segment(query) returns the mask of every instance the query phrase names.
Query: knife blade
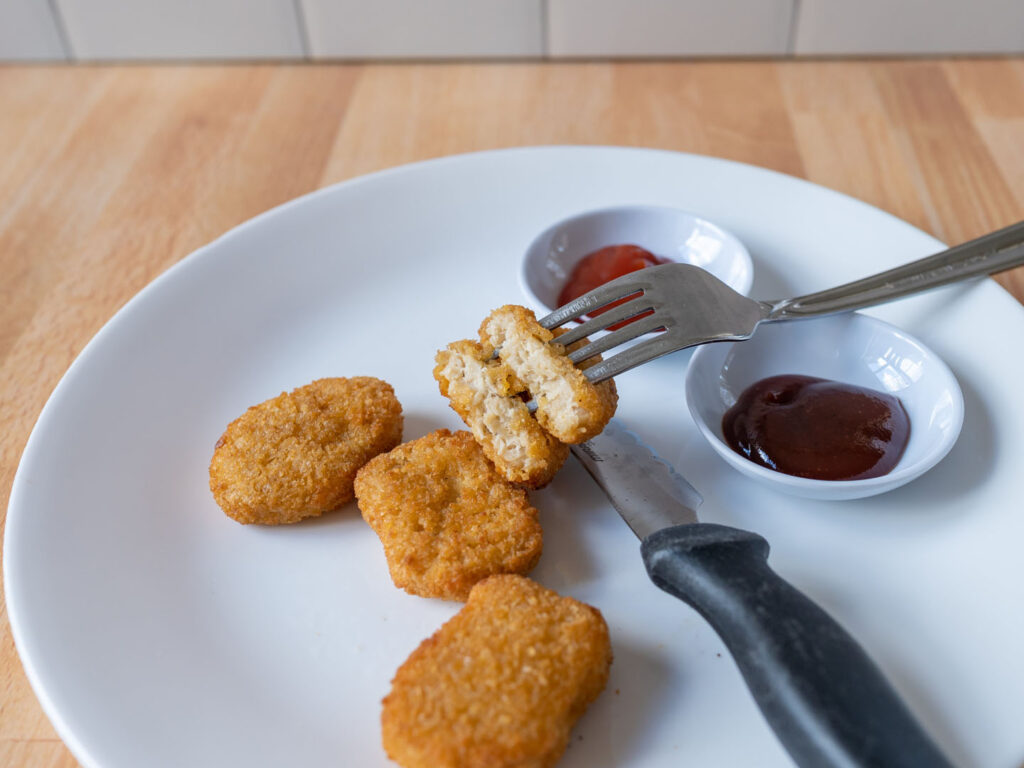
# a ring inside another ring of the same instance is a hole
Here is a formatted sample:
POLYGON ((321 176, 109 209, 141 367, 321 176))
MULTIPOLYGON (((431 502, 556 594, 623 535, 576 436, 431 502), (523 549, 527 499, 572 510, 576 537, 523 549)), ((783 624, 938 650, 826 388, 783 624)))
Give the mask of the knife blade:
POLYGON ((703 498, 692 485, 669 464, 656 455, 634 434, 612 419, 602 433, 587 442, 571 446, 573 452, 588 472, 602 489, 618 512, 641 540, 658 530, 674 525, 697 523, 696 509, 703 502, 703 498), (647 453, 647 461, 638 459, 647 453))
POLYGON ((601 434, 587 442, 572 446, 572 451, 641 541, 641 553, 649 576, 656 586, 689 604, 708 621, 730 651, 764 717, 794 761, 802 768, 852 768, 859 765, 895 768, 951 768, 951 764, 907 708, 863 649, 832 617, 768 567, 768 541, 753 533, 722 525, 697 522, 696 509, 704 499, 673 467, 614 419, 601 434))

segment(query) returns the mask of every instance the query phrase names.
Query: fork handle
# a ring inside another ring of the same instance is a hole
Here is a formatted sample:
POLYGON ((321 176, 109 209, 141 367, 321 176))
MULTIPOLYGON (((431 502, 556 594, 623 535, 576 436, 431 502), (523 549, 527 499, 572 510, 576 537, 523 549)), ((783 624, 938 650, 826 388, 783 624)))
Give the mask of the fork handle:
POLYGON ((1024 264, 1024 221, 1012 225, 938 253, 882 273, 826 290, 795 298, 768 303, 771 308, 764 322, 806 318, 862 308, 889 301, 972 277, 989 275, 1024 264))
POLYGON ((641 551, 650 577, 658 587, 690 604, 708 621, 728 647, 764 717, 800 768, 952 768, 858 643, 817 605, 770 569, 767 563, 768 541, 754 533, 715 524, 691 524, 662 529, 644 539, 641 551))

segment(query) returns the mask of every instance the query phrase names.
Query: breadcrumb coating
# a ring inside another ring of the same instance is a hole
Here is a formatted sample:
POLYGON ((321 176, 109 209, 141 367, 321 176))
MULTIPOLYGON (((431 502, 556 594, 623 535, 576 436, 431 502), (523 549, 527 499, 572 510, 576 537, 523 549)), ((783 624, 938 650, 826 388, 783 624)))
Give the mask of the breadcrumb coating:
POLYGON ((396 673, 390 692, 383 701, 382 722, 383 744, 388 756, 406 768, 548 768, 556 763, 566 748, 572 726, 606 685, 612 656, 607 626, 599 611, 585 604, 559 595, 522 576, 491 576, 472 589, 467 606, 418 647, 396 673))
POLYGON ((483 346, 497 349, 501 360, 512 372, 537 403, 536 418, 545 429, 560 441, 571 444, 583 442, 599 434, 614 414, 617 403, 617 392, 611 379, 594 386, 567 356, 568 349, 557 343, 550 343, 557 337, 538 323, 535 314, 527 308, 516 305, 506 305, 493 311, 482 323, 479 333, 483 346))
POLYGON ((525 491, 514 487, 501 477, 468 431, 452 432, 442 429, 374 458, 357 473, 355 491, 363 517, 381 539, 393 582, 413 595, 466 601, 474 584, 489 576, 501 573, 526 573, 536 565, 542 551, 542 533, 536 509, 530 505, 525 491))
POLYGON ((452 343, 437 353, 434 374, 442 394, 471 430, 473 435, 504 478, 530 488, 540 488, 549 483, 568 457, 569 448, 547 432, 530 413, 526 404, 518 395, 525 388, 510 369, 498 360, 490 359, 493 351, 476 342, 465 340, 452 343))
POLYGON ((244 414, 230 423, 216 445, 209 469, 209 484, 215 500, 225 513, 240 523, 273 525, 291 523, 334 510, 352 499, 355 474, 371 458, 396 446, 401 440, 403 423, 402 410, 390 384, 372 377, 324 378, 249 408, 244 414))

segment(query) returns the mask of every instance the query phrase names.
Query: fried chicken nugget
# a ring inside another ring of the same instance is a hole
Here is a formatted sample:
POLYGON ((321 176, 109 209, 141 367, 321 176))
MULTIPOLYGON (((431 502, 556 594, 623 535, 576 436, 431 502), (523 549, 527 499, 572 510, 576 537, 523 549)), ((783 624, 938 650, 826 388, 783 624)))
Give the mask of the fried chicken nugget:
POLYGON ((442 429, 376 457, 360 470, 355 481, 356 496, 363 517, 381 538, 393 583, 414 595, 466 601, 474 584, 491 575, 502 573, 526 573, 535 566, 542 552, 542 533, 536 509, 530 504, 524 491, 511 485, 500 476, 470 433, 463 431, 453 433, 442 429))
POLYGON ((566 748, 571 727, 607 684, 612 655, 607 625, 597 609, 547 589, 523 576, 492 576, 473 588, 466 606, 431 637, 424 641, 397 671, 390 692, 383 701, 382 722, 383 745, 390 758, 407 768, 546 768, 555 764, 566 748))
POLYGON ((505 479, 532 488, 540 488, 550 481, 566 460, 570 448, 546 431, 529 412, 526 403, 517 396, 525 387, 501 361, 490 359, 492 351, 473 341, 463 340, 451 344, 437 353, 434 377, 439 383, 441 394, 448 398, 451 406, 468 426, 488 457, 505 479))
POLYGON ((480 337, 484 346, 498 350, 501 361, 507 365, 537 403, 536 418, 545 430, 562 442, 573 444, 583 442, 599 434, 614 414, 618 398, 614 383, 610 380, 594 385, 568 357, 566 348, 552 341, 557 336, 539 324, 534 313, 523 306, 506 305, 493 311, 480 327, 480 337))
POLYGON ((291 523, 336 509, 353 498, 353 483, 357 470, 371 458, 396 446, 401 440, 403 423, 402 410, 390 384, 372 377, 324 378, 249 408, 244 414, 232 422, 217 442, 209 470, 209 485, 216 501, 225 513, 239 522, 273 525, 291 523))

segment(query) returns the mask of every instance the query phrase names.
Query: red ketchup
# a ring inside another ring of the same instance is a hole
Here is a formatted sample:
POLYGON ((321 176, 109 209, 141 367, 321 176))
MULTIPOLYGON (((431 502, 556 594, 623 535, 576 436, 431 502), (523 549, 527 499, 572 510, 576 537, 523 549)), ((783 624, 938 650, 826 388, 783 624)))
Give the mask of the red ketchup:
MULTIPOLYGON (((638 246, 629 244, 607 246, 589 254, 577 263, 558 297, 558 307, 620 276, 648 267, 669 263, 671 260, 657 256, 638 246)), ((590 317, 594 317, 631 298, 627 297, 592 312, 590 317)), ((610 326, 607 330, 616 330, 639 318, 635 318, 610 326)))
POLYGON ((781 375, 760 380, 744 390, 734 406, 725 413, 722 424, 723 434, 731 448, 755 463, 788 474, 806 478, 828 480, 855 480, 881 476, 889 473, 900 459, 909 439, 910 425, 907 413, 898 399, 882 392, 830 380, 800 375, 781 375))

